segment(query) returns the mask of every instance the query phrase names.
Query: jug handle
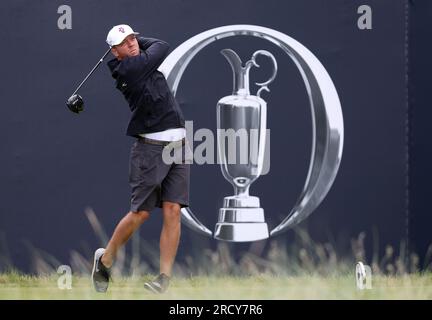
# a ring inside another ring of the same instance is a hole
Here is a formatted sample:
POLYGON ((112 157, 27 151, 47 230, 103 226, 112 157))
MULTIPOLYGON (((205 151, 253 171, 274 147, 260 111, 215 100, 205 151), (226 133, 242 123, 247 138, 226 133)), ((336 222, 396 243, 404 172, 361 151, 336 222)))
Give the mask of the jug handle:
POLYGON ((269 80, 259 83, 255 83, 256 85, 261 87, 257 92, 257 96, 260 97, 261 92, 264 90, 270 93, 270 88, 269 90, 268 86, 275 78, 277 73, 278 67, 277 62, 275 58, 269 51, 263 50, 258 50, 252 55, 252 59, 246 64, 250 63, 254 66, 259 67, 259 66, 256 61, 257 56, 261 54, 262 55, 269 57, 272 61, 273 65, 273 72, 269 80))

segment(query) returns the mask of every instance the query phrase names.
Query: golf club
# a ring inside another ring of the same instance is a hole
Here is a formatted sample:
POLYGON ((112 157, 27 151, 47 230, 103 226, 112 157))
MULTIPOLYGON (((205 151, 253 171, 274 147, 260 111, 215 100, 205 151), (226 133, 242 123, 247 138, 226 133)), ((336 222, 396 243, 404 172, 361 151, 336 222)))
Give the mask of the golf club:
POLYGON ((106 56, 107 56, 111 49, 111 46, 105 53, 102 57, 85 78, 79 85, 67 101, 67 107, 73 112, 78 114, 79 112, 83 111, 84 103, 83 98, 79 95, 77 93, 78 91, 82 86, 85 82, 98 67, 103 61, 106 56))

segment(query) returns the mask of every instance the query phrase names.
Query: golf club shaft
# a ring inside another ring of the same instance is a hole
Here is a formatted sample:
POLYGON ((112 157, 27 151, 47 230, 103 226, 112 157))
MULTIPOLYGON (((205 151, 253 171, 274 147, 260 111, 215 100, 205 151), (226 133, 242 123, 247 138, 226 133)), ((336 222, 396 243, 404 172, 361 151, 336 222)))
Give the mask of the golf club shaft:
POLYGON ((110 47, 103 56, 93 68, 90 72, 85 78, 79 85, 73 93, 72 96, 77 93, 79 89, 80 89, 85 82, 97 68, 103 61, 106 56, 107 56, 111 49, 111 47, 110 47))

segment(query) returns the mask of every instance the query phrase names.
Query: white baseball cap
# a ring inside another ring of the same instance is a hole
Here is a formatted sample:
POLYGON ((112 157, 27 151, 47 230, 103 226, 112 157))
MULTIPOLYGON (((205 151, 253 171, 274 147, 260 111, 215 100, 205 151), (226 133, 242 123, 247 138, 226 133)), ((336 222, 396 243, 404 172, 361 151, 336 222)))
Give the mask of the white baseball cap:
POLYGON ((139 34, 138 32, 134 32, 132 28, 129 25, 123 24, 119 25, 117 25, 112 28, 109 32, 107 36, 106 42, 107 42, 109 46, 114 46, 119 44, 128 36, 132 34, 136 34, 135 35, 139 34))

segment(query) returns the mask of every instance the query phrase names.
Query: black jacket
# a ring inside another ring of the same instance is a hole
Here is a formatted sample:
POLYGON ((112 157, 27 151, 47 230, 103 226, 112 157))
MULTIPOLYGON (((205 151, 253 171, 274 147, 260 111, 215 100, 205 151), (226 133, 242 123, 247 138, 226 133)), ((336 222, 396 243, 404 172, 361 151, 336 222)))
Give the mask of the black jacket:
POLYGON ((108 66, 111 70, 112 76, 116 81, 116 87, 121 91, 128 102, 132 113, 126 134, 137 138, 139 134, 162 131, 167 129, 185 127, 184 118, 180 108, 168 86, 167 82, 163 74, 157 70, 167 55, 170 46, 165 42, 161 40, 149 38, 139 37, 138 41, 140 49, 140 55, 132 57, 128 57, 121 60, 113 59, 108 62, 108 66))

